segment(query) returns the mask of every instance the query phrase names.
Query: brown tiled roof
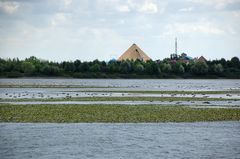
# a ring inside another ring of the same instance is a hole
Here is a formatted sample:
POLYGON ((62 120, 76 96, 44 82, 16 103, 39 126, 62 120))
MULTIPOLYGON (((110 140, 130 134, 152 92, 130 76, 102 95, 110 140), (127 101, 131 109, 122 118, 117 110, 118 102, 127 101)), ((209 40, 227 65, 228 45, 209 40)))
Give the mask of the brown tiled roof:
POLYGON ((206 58, 205 58, 202 56, 198 58, 198 61, 205 62, 207 61, 206 58))

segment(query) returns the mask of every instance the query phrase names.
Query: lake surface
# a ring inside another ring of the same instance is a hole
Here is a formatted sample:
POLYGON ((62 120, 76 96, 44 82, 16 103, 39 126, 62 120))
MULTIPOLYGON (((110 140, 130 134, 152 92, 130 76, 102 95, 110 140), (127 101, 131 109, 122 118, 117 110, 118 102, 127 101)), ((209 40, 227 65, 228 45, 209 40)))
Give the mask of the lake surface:
POLYGON ((225 90, 240 89, 240 80, 231 80, 225 79, 227 80, 219 79, 199 79, 201 80, 193 79, 40 79, 42 78, 36 79, 30 79, 18 78, 16 79, 0 79, 0 85, 69 85, 87 87, 111 87, 109 89, 122 88, 120 89, 126 90, 124 89, 131 90, 173 90, 186 91, 190 90, 194 91, 215 90, 225 90))
POLYGON ((91 158, 109 158, 113 159, 126 158, 168 158, 172 159, 179 158, 226 158, 231 159, 240 158, 240 122, 198 122, 196 123, 141 123, 137 124, 131 123, 124 124, 98 123, 56 124, 44 123, 33 124, 29 123, 0 123, 0 153, 1 159, 25 159, 32 158, 36 159, 41 158, 56 159, 60 158, 65 159, 82 158, 80 159, 91 158))
MULTIPOLYGON (((61 158, 65 159, 78 158, 109 158, 113 159, 126 158, 171 158, 236 158, 240 158, 240 122, 228 121, 230 122, 208 122, 186 123, 124 123, 120 124, 112 123, 71 123, 67 124, 47 123, 0 123, 0 159, 25 159, 32 158, 36 159, 41 158, 56 159, 61 158)), ((116 104, 139 105, 144 104, 186 105, 196 108, 240 108, 240 93, 206 94, 162 94, 140 93, 128 93, 106 92, 111 90, 122 91, 132 90, 169 91, 223 91, 240 90, 240 80, 183 80, 143 79, 139 80, 121 79, 0 79, 0 87, 7 85, 30 86, 70 86, 74 88, 0 88, 0 99, 33 99, 34 104, 42 104, 34 99, 48 98, 85 97, 182 97, 215 98, 226 98, 226 101, 141 101, 57 101, 57 104, 87 104, 99 103, 106 104, 116 104), (103 91, 101 92, 90 92, 92 91, 103 91)), ((18 102, 14 104, 33 104, 29 102, 18 102)), ((46 104, 56 104, 54 102, 46 104)))
POLYGON ((8 104, 25 105, 39 105, 43 104, 52 105, 62 104, 64 105, 75 104, 80 106, 81 105, 90 105, 88 106, 95 105, 130 105, 134 106, 139 105, 137 106, 146 105, 150 105, 169 106, 183 106, 181 105, 187 106, 193 108, 217 108, 240 109, 240 100, 236 101, 25 101, 21 102, 17 101, 17 102, 12 101, 8 102, 7 101, 3 102, 0 102, 0 104, 4 104, 4 103, 8 104))
POLYGON ((149 92, 147 93, 125 93, 120 91, 224 91, 240 90, 240 80, 211 80, 207 79, 195 80, 189 79, 185 80, 173 79, 110 79, 23 79, 0 79, 0 86, 3 88, 0 88, 0 99, 53 99, 81 97, 148 97, 183 97, 206 98, 214 98, 235 99, 240 100, 240 93, 236 93, 208 94, 184 94, 184 92, 177 94, 154 94, 149 92), (43 86, 47 88, 34 88, 34 87, 43 86), (14 86, 22 86, 23 88, 14 88, 14 86), (13 86, 13 88, 4 88, 4 86, 9 87, 13 86), (27 86, 31 88, 24 88, 24 86, 27 86), (120 92, 108 92, 110 91, 118 91, 120 92), (51 88, 53 87, 59 87, 57 88, 51 88))
POLYGON ((121 93, 121 90, 117 90, 120 92, 106 92, 102 89, 101 92, 93 92, 80 90, 79 88, 27 88, 0 88, 0 98, 5 99, 35 99, 58 98, 79 97, 130 97, 184 97, 205 98, 214 98, 235 99, 240 99, 240 93, 233 93, 213 94, 169 94, 163 93, 165 94, 158 93, 160 94, 146 93, 121 93))

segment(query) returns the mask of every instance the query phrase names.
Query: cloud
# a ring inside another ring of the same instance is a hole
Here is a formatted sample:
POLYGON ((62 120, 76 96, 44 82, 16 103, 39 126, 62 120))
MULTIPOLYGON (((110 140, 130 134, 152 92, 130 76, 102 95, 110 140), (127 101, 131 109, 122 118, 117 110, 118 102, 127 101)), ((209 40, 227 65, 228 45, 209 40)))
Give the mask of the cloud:
POLYGON ((233 11, 233 16, 238 19, 240 19, 240 11, 233 11))
MULTIPOLYGON (((44 58, 61 59, 65 59, 78 58, 88 60, 94 58, 107 59, 109 54, 116 54, 120 53, 132 43, 138 43, 144 47, 148 45, 152 52, 156 52, 155 56, 162 56, 158 52, 169 53, 168 41, 176 36, 185 40, 189 38, 204 44, 208 44, 205 39, 207 39, 217 46, 219 40, 223 43, 229 43, 227 39, 234 39, 235 43, 230 48, 229 45, 220 47, 235 50, 238 54, 240 30, 239 28, 240 22, 240 11, 239 0, 160 0, 77 0, 0 0, 0 55, 6 57, 26 57, 32 55, 40 56, 44 58), (56 52, 60 56, 53 56, 56 52), (161 48, 158 44, 162 44, 161 48), (205 40, 198 40, 201 38, 205 40)), ((209 53, 218 51, 223 53, 225 52, 215 46, 209 53)), ((192 48, 196 47, 193 44, 192 48)))
POLYGON ((118 7, 117 5, 117 10, 121 12, 129 12, 130 10, 129 6, 125 5, 119 5, 118 7))
POLYGON ((228 5, 236 3, 239 3, 240 1, 238 0, 188 0, 191 2, 204 5, 213 7, 218 10, 220 10, 225 9, 228 5))
POLYGON ((184 12, 189 12, 193 11, 193 7, 189 7, 187 8, 183 8, 179 9, 179 11, 184 12))
POLYGON ((180 34, 200 34, 204 34, 209 36, 210 35, 221 35, 226 33, 226 30, 220 28, 214 24, 213 23, 200 21, 201 22, 191 23, 177 23, 169 24, 165 26, 166 32, 165 30, 164 35, 170 35, 172 36, 180 34))
POLYGON ((67 6, 71 5, 72 4, 72 0, 64 0, 64 5, 67 6))
POLYGON ((66 14, 64 13, 57 13, 56 15, 55 13, 55 17, 54 15, 51 21, 51 26, 54 27, 58 25, 65 24, 67 20, 66 14))
POLYGON ((19 9, 20 5, 18 2, 13 2, 3 1, 5 2, 0 2, 0 9, 4 11, 5 13, 9 14, 13 14, 14 13, 19 9))
POLYGON ((107 0, 108 3, 106 4, 111 8, 115 8, 117 11, 122 12, 137 12, 147 14, 154 14, 158 12, 158 4, 153 2, 150 0, 129 0, 125 1, 117 0, 107 0))
POLYGON ((142 6, 140 6, 138 10, 140 11, 138 12, 148 13, 153 14, 158 12, 158 9, 157 4, 154 3, 149 1, 145 1, 142 6))
POLYGON ((118 24, 122 25, 126 23, 124 19, 120 19, 118 22, 118 24))

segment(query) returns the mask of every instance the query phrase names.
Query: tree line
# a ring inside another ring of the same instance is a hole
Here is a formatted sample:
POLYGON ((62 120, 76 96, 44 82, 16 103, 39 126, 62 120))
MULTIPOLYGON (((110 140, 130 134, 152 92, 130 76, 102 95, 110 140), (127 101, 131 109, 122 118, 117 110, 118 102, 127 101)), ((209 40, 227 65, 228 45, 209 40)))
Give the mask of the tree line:
POLYGON ((234 57, 229 60, 222 59, 203 62, 201 61, 194 61, 184 62, 171 60, 167 58, 161 61, 148 61, 144 62, 139 60, 132 61, 128 60, 124 61, 120 61, 112 60, 108 62, 96 60, 88 62, 79 60, 71 61, 55 62, 44 60, 39 59, 33 56, 32 56, 23 60, 19 60, 18 58, 8 59, 4 59, 0 58, 0 77, 63 77, 86 78, 240 78, 240 63, 238 57, 234 57))

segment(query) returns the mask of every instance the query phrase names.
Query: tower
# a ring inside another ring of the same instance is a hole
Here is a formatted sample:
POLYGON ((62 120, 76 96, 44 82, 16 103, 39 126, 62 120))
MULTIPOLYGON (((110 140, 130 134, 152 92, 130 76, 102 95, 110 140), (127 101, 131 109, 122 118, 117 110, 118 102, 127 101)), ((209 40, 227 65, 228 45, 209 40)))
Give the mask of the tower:
POLYGON ((177 56, 177 38, 175 38, 175 53, 177 56))
POLYGON ((170 55, 170 58, 173 60, 177 60, 178 59, 177 50, 177 38, 175 36, 175 52, 174 53, 170 55))

